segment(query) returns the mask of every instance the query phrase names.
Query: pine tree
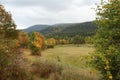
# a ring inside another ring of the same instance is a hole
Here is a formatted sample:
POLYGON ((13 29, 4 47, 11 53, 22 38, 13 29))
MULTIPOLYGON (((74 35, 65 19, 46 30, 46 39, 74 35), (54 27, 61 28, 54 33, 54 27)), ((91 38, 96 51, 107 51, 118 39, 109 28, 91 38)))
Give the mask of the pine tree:
POLYGON ((93 56, 93 61, 94 67, 100 71, 103 75, 103 78, 106 80, 120 80, 120 0, 109 0, 107 3, 103 0, 101 0, 101 4, 97 6, 97 10, 96 10, 98 17, 97 15, 96 22, 98 26, 98 30, 97 33, 95 37, 95 48, 96 50, 94 54, 93 53, 94 58, 93 56))

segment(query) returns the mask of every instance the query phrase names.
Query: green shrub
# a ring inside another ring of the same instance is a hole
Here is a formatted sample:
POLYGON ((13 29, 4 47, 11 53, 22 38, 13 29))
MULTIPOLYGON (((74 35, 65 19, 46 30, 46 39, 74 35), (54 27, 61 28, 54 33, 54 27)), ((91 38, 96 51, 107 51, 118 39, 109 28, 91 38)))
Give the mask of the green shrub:
POLYGON ((41 49, 31 44, 29 46, 31 50, 32 55, 41 55, 41 49))
POLYGON ((98 29, 96 34, 94 44, 95 42, 95 51, 93 55, 91 56, 93 56, 93 60, 92 61, 93 65, 96 69, 100 71, 103 76, 103 79, 106 80, 120 80, 120 12, 119 14, 120 10, 120 0, 108 0, 108 2, 103 2, 106 0, 101 0, 101 5, 98 5, 96 11, 97 11, 97 15, 98 15, 96 19, 96 24, 97 22, 98 29))
POLYGON ((29 44, 31 45, 29 45, 33 55, 40 55, 41 50, 43 49, 44 43, 44 37, 38 32, 32 32, 29 37, 30 37, 29 40, 30 38, 30 43, 29 44))

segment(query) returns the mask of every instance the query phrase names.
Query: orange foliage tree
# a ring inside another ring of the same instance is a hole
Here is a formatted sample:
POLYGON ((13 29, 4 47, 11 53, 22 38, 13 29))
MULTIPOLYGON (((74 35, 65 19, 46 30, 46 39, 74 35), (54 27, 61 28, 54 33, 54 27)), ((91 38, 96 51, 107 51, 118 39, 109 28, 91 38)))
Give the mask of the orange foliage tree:
POLYGON ((23 31, 19 32, 17 41, 16 42, 18 46, 23 47, 27 47, 29 43, 29 37, 27 33, 25 32, 21 32, 23 31))
POLYGON ((41 49, 43 48, 44 42, 44 37, 38 32, 32 32, 30 35, 30 47, 32 51, 33 54, 39 54, 41 49))

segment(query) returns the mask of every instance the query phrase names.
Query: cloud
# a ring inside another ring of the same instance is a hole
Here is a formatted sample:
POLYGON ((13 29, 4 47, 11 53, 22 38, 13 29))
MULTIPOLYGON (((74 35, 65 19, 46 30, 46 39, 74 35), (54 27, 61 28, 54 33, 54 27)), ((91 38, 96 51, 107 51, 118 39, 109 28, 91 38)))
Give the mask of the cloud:
POLYGON ((18 26, 18 28, 25 28, 32 25, 37 24, 50 24, 70 22, 70 23, 75 22, 81 22, 93 20, 95 19, 95 12, 90 8, 94 6, 94 4, 98 2, 100 0, 1 0, 1 3, 4 5, 7 10, 8 11, 9 11, 13 14, 13 18, 18 26))
POLYGON ((7 1, 3 3, 11 6, 12 4, 12 6, 23 7, 27 7, 25 6, 29 7, 34 6, 35 7, 39 7, 37 6, 42 7, 48 10, 54 11, 58 10, 62 10, 68 7, 69 7, 70 3, 71 5, 73 0, 5 0, 7 1))
POLYGON ((58 11, 70 8, 71 5, 75 5, 82 6, 91 5, 97 1, 99 0, 5 0, 3 1, 4 0, 0 1, 7 5, 17 7, 15 6, 20 7, 32 7, 30 6, 39 7, 37 6, 42 7, 48 10, 52 11, 56 11, 57 10, 58 11))

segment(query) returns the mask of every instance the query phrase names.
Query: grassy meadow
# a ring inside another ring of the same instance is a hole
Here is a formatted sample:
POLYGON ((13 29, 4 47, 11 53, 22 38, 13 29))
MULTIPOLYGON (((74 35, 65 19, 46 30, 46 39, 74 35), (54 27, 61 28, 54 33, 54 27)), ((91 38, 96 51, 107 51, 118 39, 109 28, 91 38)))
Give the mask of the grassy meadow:
MULTIPOLYGON (((41 62, 42 64, 42 65, 38 67, 41 67, 44 63, 46 66, 43 66, 49 68, 49 65, 47 66, 47 64, 51 64, 55 64, 55 66, 60 67, 62 67, 62 70, 60 76, 59 74, 60 78, 61 79, 57 79, 49 78, 48 80, 99 80, 100 75, 99 74, 99 73, 89 66, 88 61, 89 63, 90 57, 90 52, 91 54, 94 50, 94 47, 91 45, 78 45, 80 46, 74 45, 61 45, 57 46, 54 46, 56 47, 52 48, 42 51, 42 55, 40 56, 35 56, 31 55, 29 50, 24 50, 23 49, 24 53, 23 57, 26 58, 32 65, 32 63, 41 62)), ((47 80, 46 79, 43 78, 43 80, 47 80)), ((38 80, 39 80, 38 76, 37 75, 38 80)))

